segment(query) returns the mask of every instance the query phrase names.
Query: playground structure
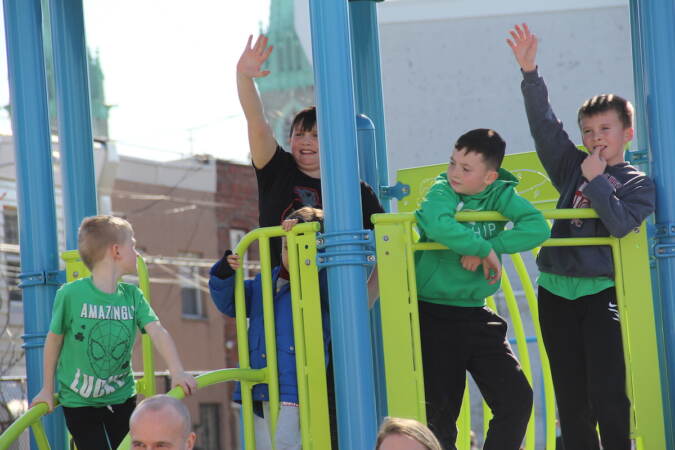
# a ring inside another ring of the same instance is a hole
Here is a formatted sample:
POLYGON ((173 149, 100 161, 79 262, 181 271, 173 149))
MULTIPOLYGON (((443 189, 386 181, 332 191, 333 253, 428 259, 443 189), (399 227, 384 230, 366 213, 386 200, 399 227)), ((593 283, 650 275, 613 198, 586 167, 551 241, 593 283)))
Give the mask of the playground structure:
MULTIPOLYGON (((350 449, 372 449, 379 421, 386 414, 423 418, 419 388, 406 387, 412 403, 393 404, 399 396, 385 395, 401 378, 390 374, 386 324, 388 295, 383 288, 381 305, 368 312, 365 288, 367 265, 372 264, 371 235, 362 230, 358 182, 359 176, 380 189, 384 204, 398 189, 388 186, 384 119, 380 80, 376 3, 372 1, 311 0, 311 13, 316 94, 320 134, 323 200, 326 212, 326 233, 321 237, 324 253, 317 263, 328 271, 340 446, 350 449)), ((657 185, 657 208, 653 230, 654 290, 653 315, 647 318, 654 332, 641 340, 630 328, 631 319, 624 320, 624 339, 633 350, 646 345, 650 351, 634 351, 630 357, 659 356, 640 370, 650 371, 652 378, 644 381, 632 370, 632 397, 636 414, 633 425, 639 445, 649 449, 673 448, 673 403, 675 319, 675 192, 671 173, 675 165, 675 129, 675 91, 672 86, 675 70, 671 62, 675 52, 675 5, 667 0, 631 0, 634 70, 639 136, 638 148, 648 156, 650 173, 657 185), (643 408, 651 414, 641 421, 643 408)), ((40 0, 4 0, 20 208, 22 285, 24 289, 25 339, 30 398, 38 391, 42 377, 41 350, 58 281, 58 264, 50 142, 42 46, 40 0)), ((54 49, 65 208, 67 248, 76 248, 76 228, 82 218, 96 213, 84 32, 81 0, 50 0, 54 49)), ((602 241, 623 254, 616 260, 640 265, 642 272, 624 268, 624 297, 619 304, 631 315, 652 308, 645 295, 648 283, 643 275, 640 285, 625 272, 644 275, 647 266, 646 239, 644 230, 621 240, 602 241), (632 255, 622 253, 624 244, 632 247, 632 255)), ((410 240, 410 219, 403 216, 398 224, 377 218, 376 237, 379 268, 387 261, 380 238, 384 225, 398 226, 397 251, 410 253, 415 245, 410 240)), ((66 448, 63 421, 58 413, 44 418, 46 434, 53 448, 66 448)), ((228 375, 244 381, 245 387, 265 379, 273 386, 273 373, 245 373, 247 352, 240 351, 241 369, 228 375)), ((324 419, 303 423, 304 438, 326 439, 324 419)), ((308 393, 307 407, 321 408, 320 377, 313 368, 308 386, 319 384, 318 394, 308 393)), ((396 269, 391 279, 380 273, 383 284, 404 279, 409 267, 396 269)), ((201 388, 219 376, 209 375, 199 382, 201 388)), ((317 355, 308 349, 306 363, 316 362, 317 355)), ((28 413, 33 419, 45 412, 35 408, 28 413)), ((306 448, 329 448, 318 444, 308 441, 306 448)), ((562 211, 549 213, 549 217, 566 217, 562 211)), ((309 228, 301 238, 314 240, 309 228)), ((308 274, 298 283, 304 290, 308 274)), ((305 251, 315 247, 306 241, 305 251)))

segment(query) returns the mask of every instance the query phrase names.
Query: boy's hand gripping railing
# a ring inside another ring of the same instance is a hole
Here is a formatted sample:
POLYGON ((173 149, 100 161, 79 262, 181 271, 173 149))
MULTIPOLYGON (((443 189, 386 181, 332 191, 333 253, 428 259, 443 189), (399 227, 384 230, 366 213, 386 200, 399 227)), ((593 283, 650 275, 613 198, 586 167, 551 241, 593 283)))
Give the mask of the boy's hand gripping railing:
MULTIPOLYGON (((641 449, 665 448, 665 436, 657 348, 657 338, 649 277, 647 244, 644 226, 625 237, 548 239, 542 246, 563 246, 606 245, 611 247, 614 261, 617 300, 621 314, 622 335, 627 367, 627 391, 633 406, 633 436, 641 449)), ((415 418, 426 422, 423 376, 421 361, 414 261, 414 250, 444 249, 443 245, 432 243, 416 243, 413 234, 414 215, 410 214, 375 215, 372 220, 376 225, 378 270, 387 283, 381 283, 382 321, 390 415, 415 418), (410 323, 410 329, 402 330, 401 323, 410 323)), ((536 297, 520 255, 512 255, 513 263, 523 286, 535 329, 541 359, 545 393, 546 439, 546 450, 555 449, 555 429, 554 398, 548 363, 542 340, 538 321, 536 297)), ((525 373, 531 382, 532 377, 525 339, 514 298, 509 294, 504 296, 512 318, 521 361, 525 373)), ((597 218, 597 213, 591 209, 543 211, 546 219, 597 218)), ((475 213, 459 213, 456 218, 460 221, 508 220, 494 211, 475 213)), ((459 449, 468 448, 470 417, 466 408, 463 412, 464 422, 457 444, 459 449)), ((526 439, 526 449, 534 449, 534 430, 531 424, 526 439)), ((508 290, 508 275, 504 272, 503 290, 508 290)))

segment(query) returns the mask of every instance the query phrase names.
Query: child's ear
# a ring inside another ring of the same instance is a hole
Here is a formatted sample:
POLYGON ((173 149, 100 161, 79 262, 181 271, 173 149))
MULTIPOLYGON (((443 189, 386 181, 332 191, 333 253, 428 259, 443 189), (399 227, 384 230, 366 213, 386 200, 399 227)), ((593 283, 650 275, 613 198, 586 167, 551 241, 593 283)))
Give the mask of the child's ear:
POLYGON ((629 127, 624 129, 624 141, 627 143, 633 140, 634 136, 634 129, 633 127, 629 127))
POLYGON ((495 170, 489 169, 486 174, 485 181, 486 185, 489 185, 496 181, 498 177, 498 172, 495 170))

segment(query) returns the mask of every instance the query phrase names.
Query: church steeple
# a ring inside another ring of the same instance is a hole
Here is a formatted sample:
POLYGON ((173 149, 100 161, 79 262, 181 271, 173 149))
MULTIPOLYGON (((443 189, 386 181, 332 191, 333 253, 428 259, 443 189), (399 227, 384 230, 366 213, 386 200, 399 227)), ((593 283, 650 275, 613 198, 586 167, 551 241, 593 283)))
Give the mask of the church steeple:
POLYGON ((269 25, 266 34, 270 42, 275 48, 267 63, 267 69, 271 71, 271 76, 256 80, 261 93, 266 92, 308 87, 313 86, 313 73, 306 56, 295 31, 294 22, 294 0, 270 0, 270 16, 269 25))

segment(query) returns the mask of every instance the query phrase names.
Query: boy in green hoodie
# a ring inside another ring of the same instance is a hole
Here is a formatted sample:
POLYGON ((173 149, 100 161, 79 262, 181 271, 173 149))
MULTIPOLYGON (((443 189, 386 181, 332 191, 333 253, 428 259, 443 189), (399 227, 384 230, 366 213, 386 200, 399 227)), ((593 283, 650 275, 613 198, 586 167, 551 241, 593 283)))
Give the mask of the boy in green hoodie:
POLYGON ((416 254, 416 273, 428 424, 446 449, 455 449, 457 431, 454 425, 459 414, 465 387, 466 371, 470 372, 493 414, 484 446, 485 450, 516 450, 520 448, 532 410, 532 390, 506 338, 507 322, 486 306, 485 298, 498 290, 501 273, 500 254, 530 250, 549 238, 549 227, 540 212, 514 191, 518 181, 512 174, 500 167, 505 153, 505 143, 495 131, 487 129, 475 129, 461 136, 455 145, 447 172, 440 175, 430 189, 416 214, 421 242, 437 242, 447 246, 448 250, 421 251, 416 254), (461 211, 497 211, 514 223, 512 228, 505 230, 506 222, 476 222, 460 223, 455 220, 455 214, 461 211))

